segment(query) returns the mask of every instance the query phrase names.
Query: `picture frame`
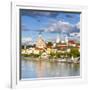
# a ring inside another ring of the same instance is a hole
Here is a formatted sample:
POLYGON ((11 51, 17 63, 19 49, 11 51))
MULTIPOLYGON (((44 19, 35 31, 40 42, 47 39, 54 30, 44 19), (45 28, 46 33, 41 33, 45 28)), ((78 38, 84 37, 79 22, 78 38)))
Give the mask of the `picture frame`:
POLYGON ((54 4, 46 3, 41 3, 37 5, 37 3, 33 2, 35 3, 23 2, 12 2, 11 5, 11 87, 14 88, 32 87, 41 86, 52 85, 56 85, 56 83, 61 85, 64 84, 62 85, 69 84, 78 84, 87 82, 87 50, 86 52, 87 48, 87 23, 86 19, 87 13, 87 7, 85 6, 81 6, 65 5, 54 4), (21 49, 20 42, 21 44, 20 39, 21 38, 20 35, 21 35, 20 30, 20 9, 25 9, 40 10, 44 10, 57 11, 74 12, 79 12, 81 13, 80 18, 80 75, 79 77, 75 76, 60 77, 50 78, 40 78, 35 80, 34 78, 34 80, 32 79, 20 80, 20 57, 21 59, 20 54, 20 47, 21 49))

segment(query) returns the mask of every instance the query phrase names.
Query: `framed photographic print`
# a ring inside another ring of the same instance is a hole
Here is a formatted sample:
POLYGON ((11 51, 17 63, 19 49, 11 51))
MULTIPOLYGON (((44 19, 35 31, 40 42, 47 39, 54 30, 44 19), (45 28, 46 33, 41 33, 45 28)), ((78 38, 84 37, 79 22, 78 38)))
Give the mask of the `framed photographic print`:
POLYGON ((51 84, 51 82, 55 83, 56 81, 62 83, 68 83, 72 82, 74 83, 78 82, 85 81, 86 75, 86 25, 86 7, 82 6, 69 6, 56 4, 40 4, 38 5, 34 3, 15 3, 15 2, 11 4, 11 20, 12 40, 12 55, 11 59, 12 63, 11 62, 12 68, 12 79, 11 77, 12 83, 12 87, 18 87, 31 86, 32 84, 37 85, 41 82, 43 84, 47 83, 51 84))

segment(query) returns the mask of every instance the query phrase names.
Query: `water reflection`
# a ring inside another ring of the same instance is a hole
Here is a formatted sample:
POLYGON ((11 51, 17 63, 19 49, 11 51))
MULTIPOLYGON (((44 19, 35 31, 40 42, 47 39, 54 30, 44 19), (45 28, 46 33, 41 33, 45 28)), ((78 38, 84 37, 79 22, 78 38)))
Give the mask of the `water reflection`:
POLYGON ((57 77, 72 76, 79 76, 80 74, 80 65, 79 64, 75 64, 61 63, 55 62, 41 61, 33 61, 25 60, 21 60, 21 79, 30 78, 36 78, 51 77, 57 77))

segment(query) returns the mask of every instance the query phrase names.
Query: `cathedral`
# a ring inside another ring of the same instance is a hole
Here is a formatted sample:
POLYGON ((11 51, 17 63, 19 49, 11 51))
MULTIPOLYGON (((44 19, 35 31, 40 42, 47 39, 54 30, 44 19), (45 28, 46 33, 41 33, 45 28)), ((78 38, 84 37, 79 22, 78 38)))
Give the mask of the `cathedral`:
POLYGON ((36 42, 36 48, 46 48, 46 44, 44 39, 42 38, 41 34, 40 34, 37 39, 36 42))

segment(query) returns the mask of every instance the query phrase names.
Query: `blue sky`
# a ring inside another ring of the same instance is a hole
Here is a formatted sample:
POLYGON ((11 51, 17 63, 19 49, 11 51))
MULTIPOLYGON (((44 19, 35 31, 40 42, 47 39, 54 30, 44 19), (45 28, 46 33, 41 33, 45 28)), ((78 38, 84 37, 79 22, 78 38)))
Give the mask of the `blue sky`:
POLYGON ((53 11, 45 11, 29 10, 22 9, 20 10, 21 22, 21 32, 22 40, 24 39, 28 40, 29 39, 33 41, 34 42, 35 42, 39 34, 40 33, 41 33, 43 38, 47 41, 51 40, 55 40, 58 32, 59 34, 60 32, 60 36, 62 33, 62 37, 64 34, 69 35, 73 33, 80 33, 80 13, 78 12, 79 13, 75 12, 69 12, 53 11))

